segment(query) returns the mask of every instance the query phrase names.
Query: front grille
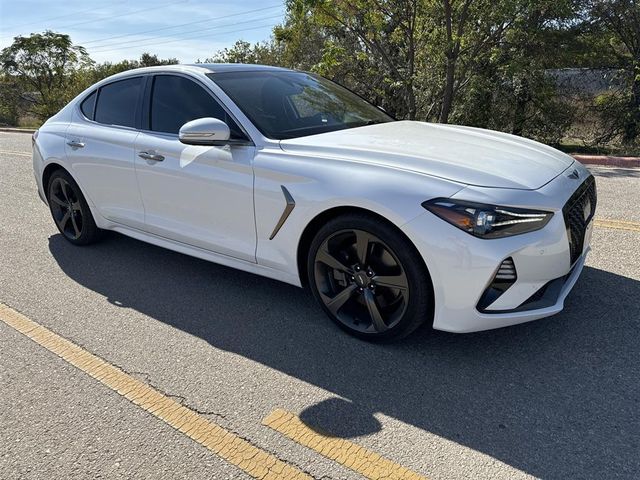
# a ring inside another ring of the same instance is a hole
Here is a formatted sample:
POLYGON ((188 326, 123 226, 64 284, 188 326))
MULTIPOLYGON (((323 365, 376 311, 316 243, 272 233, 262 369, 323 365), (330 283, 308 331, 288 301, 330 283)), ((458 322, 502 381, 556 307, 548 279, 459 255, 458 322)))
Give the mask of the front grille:
POLYGON ((569 199, 563 208, 563 213, 569 241, 570 253, 570 262, 572 266, 582 253, 586 228, 593 217, 596 208, 597 200, 596 184, 594 178, 591 174, 574 193, 569 199))

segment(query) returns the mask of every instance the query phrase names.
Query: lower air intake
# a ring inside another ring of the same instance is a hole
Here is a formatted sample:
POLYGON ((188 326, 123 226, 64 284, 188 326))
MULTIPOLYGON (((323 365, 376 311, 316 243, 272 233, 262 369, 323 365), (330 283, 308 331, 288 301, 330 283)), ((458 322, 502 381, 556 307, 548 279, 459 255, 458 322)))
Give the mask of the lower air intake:
POLYGON ((484 292, 478 303, 476 308, 482 313, 505 292, 510 286, 514 284, 517 279, 517 273, 513 259, 510 257, 504 260, 503 260, 490 284, 484 292))
POLYGON ((517 278, 514 262, 513 262, 512 258, 508 258, 503 261, 498 270, 495 276, 494 280, 497 281, 515 282, 517 278))

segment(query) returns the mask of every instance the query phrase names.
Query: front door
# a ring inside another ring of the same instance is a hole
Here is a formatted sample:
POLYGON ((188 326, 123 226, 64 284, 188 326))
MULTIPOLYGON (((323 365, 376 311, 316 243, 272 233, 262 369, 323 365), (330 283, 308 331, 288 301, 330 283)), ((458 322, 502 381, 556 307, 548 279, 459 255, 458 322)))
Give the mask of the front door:
POLYGON ((183 124, 193 119, 207 117, 219 118, 229 124, 233 135, 243 135, 214 97, 199 84, 185 76, 161 74, 154 77, 152 85, 147 129, 138 135, 135 144, 135 161, 136 173, 145 211, 145 230, 158 236, 255 263, 256 243, 253 198, 253 172, 252 163, 255 151, 254 146, 232 146, 210 147, 184 145, 178 139, 178 131, 183 124))

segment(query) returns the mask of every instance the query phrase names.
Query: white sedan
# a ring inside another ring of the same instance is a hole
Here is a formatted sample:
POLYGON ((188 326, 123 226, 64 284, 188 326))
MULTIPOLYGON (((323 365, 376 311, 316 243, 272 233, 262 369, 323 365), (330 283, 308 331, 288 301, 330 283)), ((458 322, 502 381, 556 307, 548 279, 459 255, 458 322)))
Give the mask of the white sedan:
POLYGON ((335 323, 352 334, 371 340, 393 340, 408 334, 424 323, 450 332, 471 332, 516 324, 558 313, 581 271, 589 248, 596 198, 595 180, 581 164, 553 148, 511 135, 473 128, 396 120, 348 90, 317 75, 271 67, 248 65, 198 64, 137 69, 112 76, 90 87, 44 124, 34 135, 33 166, 40 196, 48 204, 60 234, 77 246, 97 241, 104 230, 111 230, 189 255, 300 286, 308 285, 322 308, 335 323))

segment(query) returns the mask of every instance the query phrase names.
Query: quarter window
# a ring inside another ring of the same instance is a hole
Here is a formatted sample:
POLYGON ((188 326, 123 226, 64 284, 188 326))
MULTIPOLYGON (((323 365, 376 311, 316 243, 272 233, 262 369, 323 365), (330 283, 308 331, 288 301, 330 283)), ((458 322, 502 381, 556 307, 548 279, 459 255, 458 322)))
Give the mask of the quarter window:
POLYGON ((194 82, 184 77, 172 75, 158 75, 154 77, 150 113, 150 129, 159 132, 177 134, 182 125, 197 118, 212 117, 224 121, 230 128, 232 138, 245 138, 239 128, 222 107, 206 90, 194 82))
POLYGON ((111 83, 100 88, 95 109, 95 120, 100 123, 112 125, 131 127, 135 127, 135 119, 138 102, 142 88, 142 77, 135 77, 111 83))
POLYGON ((94 117, 95 103, 97 92, 95 91, 89 95, 81 104, 80 108, 85 117, 89 119, 93 120, 94 117))

